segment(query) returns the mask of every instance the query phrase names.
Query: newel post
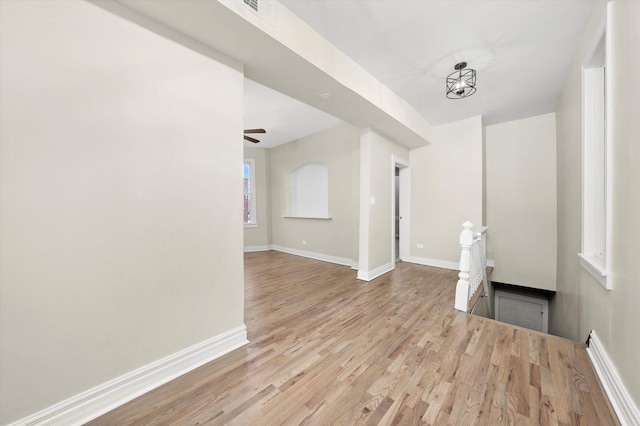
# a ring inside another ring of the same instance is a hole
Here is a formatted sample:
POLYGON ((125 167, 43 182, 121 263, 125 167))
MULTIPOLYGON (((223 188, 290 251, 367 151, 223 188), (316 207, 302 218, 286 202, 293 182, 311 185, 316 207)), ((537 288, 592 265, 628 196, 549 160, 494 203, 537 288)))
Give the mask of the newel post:
POLYGON ((459 268, 460 270, 456 289, 455 308, 466 312, 468 311, 468 307, 470 292, 470 285, 471 249, 473 242, 473 224, 468 221, 463 224, 463 230, 461 231, 460 238, 461 251, 459 268))

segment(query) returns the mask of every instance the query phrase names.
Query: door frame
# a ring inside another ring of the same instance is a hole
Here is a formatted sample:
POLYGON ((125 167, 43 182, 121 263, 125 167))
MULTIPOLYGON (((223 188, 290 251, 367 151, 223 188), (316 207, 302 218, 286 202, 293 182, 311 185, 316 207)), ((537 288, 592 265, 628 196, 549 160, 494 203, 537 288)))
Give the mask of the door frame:
POLYGON ((410 210, 410 165, 409 161, 396 155, 392 155, 391 166, 391 175, 391 261, 392 269, 395 269, 396 260, 395 249, 395 203, 396 197, 395 174, 395 169, 399 167, 399 214, 400 218, 399 231, 399 239, 400 243, 399 252, 399 260, 405 260, 409 255, 410 210))

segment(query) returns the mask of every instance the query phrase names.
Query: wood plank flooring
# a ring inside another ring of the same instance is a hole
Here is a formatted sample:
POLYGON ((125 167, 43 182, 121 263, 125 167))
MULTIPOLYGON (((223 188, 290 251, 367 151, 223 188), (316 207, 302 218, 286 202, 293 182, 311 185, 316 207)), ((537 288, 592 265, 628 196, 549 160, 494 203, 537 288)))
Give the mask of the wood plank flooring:
POLYGON ((312 425, 404 425, 421 424, 444 425, 618 425, 590 363, 583 345, 453 310, 457 272, 400 262, 396 270, 368 283, 355 279, 355 271, 345 267, 272 251, 245 254, 245 321, 251 343, 154 390, 89 423, 93 425, 312 425))

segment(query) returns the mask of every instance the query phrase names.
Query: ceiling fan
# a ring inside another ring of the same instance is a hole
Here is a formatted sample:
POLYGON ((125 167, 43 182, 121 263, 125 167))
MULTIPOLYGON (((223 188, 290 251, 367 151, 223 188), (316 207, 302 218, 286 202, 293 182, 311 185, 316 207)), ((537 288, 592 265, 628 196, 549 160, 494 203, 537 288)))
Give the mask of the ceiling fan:
POLYGON ((244 132, 244 139, 253 143, 257 143, 261 142, 259 140, 246 135, 247 134, 265 134, 267 130, 261 129, 245 129, 244 132))

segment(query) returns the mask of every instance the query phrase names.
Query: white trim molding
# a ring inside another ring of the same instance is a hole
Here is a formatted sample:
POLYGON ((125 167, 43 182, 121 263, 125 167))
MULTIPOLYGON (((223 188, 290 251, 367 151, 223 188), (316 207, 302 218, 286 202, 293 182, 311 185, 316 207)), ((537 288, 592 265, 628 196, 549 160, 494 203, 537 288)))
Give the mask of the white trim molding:
POLYGON ((391 187, 392 191, 391 202, 391 259, 392 269, 395 269, 396 258, 403 259, 409 252, 410 226, 410 199, 411 194, 410 187, 410 164, 408 160, 393 154, 391 160, 391 187), (396 209, 396 198, 398 202, 399 236, 399 253, 396 253, 396 209), (399 168, 399 183, 398 188, 399 194, 396 194, 395 169, 399 168))
POLYGON ((581 253, 577 253, 580 260, 580 266, 584 269, 606 289, 611 291, 611 280, 608 279, 610 272, 601 268, 596 259, 592 256, 585 255, 581 253))
POLYGON ((420 264, 420 265, 436 267, 446 269, 455 270, 459 270, 459 262, 455 261, 449 261, 437 259, 426 258, 414 256, 409 256, 401 260, 411 263, 420 264))
POLYGON ((269 245, 259 245, 257 246, 245 246, 244 248, 244 252, 254 252, 267 251, 271 250, 271 246, 269 245))
MULTIPOLYGON (((409 256, 401 260, 411 263, 420 264, 420 265, 437 267, 439 268, 455 270, 459 270, 459 262, 436 259, 426 258, 414 256, 409 256)), ((487 259, 487 266, 495 267, 495 260, 487 259)))
POLYGON ((8 426, 39 425, 81 425, 188 372, 249 343, 247 339, 246 325, 242 325, 226 332, 192 346, 128 373, 15 422, 8 426))
POLYGON ((346 266, 352 267, 353 263, 352 259, 340 257, 319 253, 308 251, 285 247, 277 245, 271 245, 271 249, 282 252, 290 254, 313 259, 346 266))
POLYGON ((245 158, 243 162, 243 167, 248 164, 250 169, 249 180, 249 192, 244 192, 245 198, 248 193, 250 198, 249 205, 250 215, 250 222, 245 222, 244 224, 246 228, 257 227, 257 214, 256 187, 255 180, 256 172, 255 163, 256 163, 254 158, 245 158))
POLYGON ((621 424, 624 426, 640 425, 640 411, 625 387, 613 363, 609 357, 604 347, 594 331, 590 333, 589 345, 587 352, 593 364, 594 368, 613 407, 621 424))
POLYGON ((388 263, 370 271, 366 271, 358 270, 357 279, 366 281, 370 281, 394 269, 392 263, 388 263))
POLYGON ((307 219, 326 220, 330 220, 333 218, 330 216, 307 216, 287 215, 283 215, 282 218, 297 219, 307 219))
POLYGON ((611 26, 611 4, 607 4, 607 11, 602 18, 589 47, 582 65, 582 235, 580 259, 580 266, 590 273, 604 288, 611 290, 612 286, 611 264, 612 226, 612 181, 611 177, 612 167, 612 127, 609 122, 613 116, 611 108, 611 72, 607 70, 611 47, 611 39, 607 34, 611 26))

